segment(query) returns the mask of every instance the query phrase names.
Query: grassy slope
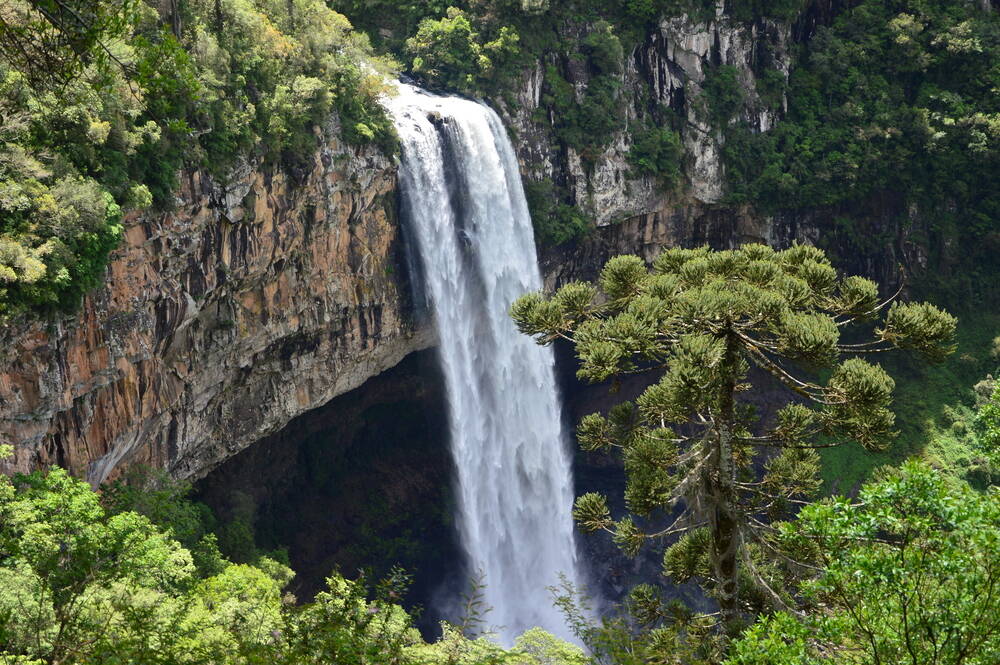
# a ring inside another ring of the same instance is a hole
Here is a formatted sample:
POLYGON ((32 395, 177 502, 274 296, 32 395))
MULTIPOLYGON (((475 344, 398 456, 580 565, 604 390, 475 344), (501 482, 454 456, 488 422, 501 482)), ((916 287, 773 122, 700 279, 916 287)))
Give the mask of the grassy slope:
POLYGON ((996 371, 997 362, 990 358, 990 342, 1000 331, 1000 312, 966 312, 959 315, 958 350, 944 364, 926 365, 908 354, 892 353, 879 360, 897 382, 894 408, 897 418, 898 439, 884 452, 868 453, 855 444, 822 450, 824 491, 828 493, 851 493, 877 468, 886 464, 897 464, 910 456, 920 454, 931 460, 936 467, 962 475, 976 463, 961 429, 961 423, 953 427, 957 416, 968 415, 971 402, 971 387, 989 372, 996 371))

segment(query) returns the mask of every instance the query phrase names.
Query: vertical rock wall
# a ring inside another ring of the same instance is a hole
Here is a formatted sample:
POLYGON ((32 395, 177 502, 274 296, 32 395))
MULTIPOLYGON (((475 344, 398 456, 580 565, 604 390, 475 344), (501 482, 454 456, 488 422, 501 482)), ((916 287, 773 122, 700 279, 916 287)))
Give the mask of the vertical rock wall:
POLYGON ((50 322, 23 322, 10 325, 0 333, 0 440, 15 444, 15 455, 0 471, 27 470, 55 462, 97 484, 122 465, 140 463, 165 468, 178 477, 196 477, 300 414, 354 388, 431 341, 429 332, 412 324, 395 209, 395 166, 377 150, 344 145, 332 120, 301 182, 293 182, 280 170, 244 165, 224 186, 200 172, 184 173, 174 212, 130 216, 121 248, 115 252, 104 287, 89 295, 79 313, 50 322))
MULTIPOLYGON (((763 65, 787 76, 792 26, 776 22, 745 24, 726 15, 721 1, 712 20, 700 20, 687 16, 663 19, 645 40, 626 53, 621 73, 621 93, 629 101, 620 109, 608 109, 608 113, 625 113, 626 127, 608 138, 606 149, 589 169, 572 147, 558 144, 551 129, 556 119, 543 105, 545 62, 540 62, 525 71, 511 102, 495 100, 512 131, 525 175, 532 179, 552 178, 566 184, 576 204, 601 226, 691 202, 708 205, 716 203, 723 197, 724 172, 721 155, 722 131, 709 122, 702 87, 710 70, 722 65, 735 68, 743 96, 741 115, 753 126, 765 131, 775 123, 776 114, 763 103, 757 91, 755 70, 763 65), (680 132, 685 150, 685 182, 678 192, 666 190, 655 178, 636 176, 628 160, 636 126, 647 105, 659 105, 671 110, 683 124, 680 132)), ((578 64, 568 63, 565 74, 579 92, 589 83, 589 72, 578 64)))

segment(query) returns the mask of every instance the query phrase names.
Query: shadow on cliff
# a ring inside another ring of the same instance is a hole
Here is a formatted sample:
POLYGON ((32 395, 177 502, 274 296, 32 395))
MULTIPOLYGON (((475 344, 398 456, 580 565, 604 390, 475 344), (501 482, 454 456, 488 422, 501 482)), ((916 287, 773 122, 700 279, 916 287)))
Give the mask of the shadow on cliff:
MULTIPOLYGON (((443 382, 434 351, 414 353, 396 367, 366 382, 363 386, 293 420, 281 431, 255 444, 225 462, 196 485, 197 498, 209 505, 220 519, 220 546, 237 560, 283 549, 296 575, 289 590, 301 601, 308 601, 323 588, 324 578, 336 568, 351 578, 365 568, 377 580, 398 564, 415 578, 406 605, 429 607, 446 581, 461 574, 460 553, 453 525, 452 464, 447 445, 447 426, 443 382)), ((428 610, 421 621, 432 630, 437 618, 428 610)))

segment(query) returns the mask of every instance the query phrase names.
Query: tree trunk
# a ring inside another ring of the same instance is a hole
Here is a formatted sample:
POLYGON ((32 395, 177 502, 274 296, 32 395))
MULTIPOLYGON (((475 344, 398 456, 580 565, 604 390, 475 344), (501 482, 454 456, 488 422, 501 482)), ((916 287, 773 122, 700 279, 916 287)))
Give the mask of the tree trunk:
POLYGON ((180 39, 182 32, 182 25, 181 12, 178 4, 179 0, 158 0, 156 5, 161 21, 169 25, 174 36, 180 39))
POLYGON ((176 38, 180 40, 182 36, 183 29, 181 11, 177 0, 171 0, 171 24, 172 30, 176 38))
POLYGON ((221 0, 215 0, 214 6, 215 20, 215 31, 217 36, 221 37, 223 30, 223 17, 221 4, 221 0))
POLYGON ((733 435, 735 423, 735 396, 736 380, 735 371, 738 361, 738 353, 733 343, 728 341, 724 372, 728 373, 720 389, 719 402, 719 413, 716 423, 717 438, 714 464, 708 469, 709 495, 713 503, 711 509, 712 553, 713 572, 717 582, 717 592, 723 623, 729 623, 739 618, 738 593, 738 559, 741 541, 736 504, 733 435))

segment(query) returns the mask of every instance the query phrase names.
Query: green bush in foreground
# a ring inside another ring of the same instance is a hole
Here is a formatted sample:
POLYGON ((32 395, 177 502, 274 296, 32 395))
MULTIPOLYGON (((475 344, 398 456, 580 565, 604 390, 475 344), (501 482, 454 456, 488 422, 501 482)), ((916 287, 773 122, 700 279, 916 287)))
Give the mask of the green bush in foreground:
POLYGON ((805 507, 796 521, 780 526, 780 537, 789 549, 798 550, 822 570, 801 587, 811 611, 805 614, 783 612, 761 620, 738 640, 726 665, 800 665, 898 663, 928 664, 986 664, 1000 661, 1000 590, 996 589, 1000 568, 1000 493, 995 488, 984 494, 948 480, 923 463, 910 461, 881 481, 866 485, 856 500, 836 498, 805 507))
POLYGON ((408 577, 396 572, 370 590, 364 579, 351 580, 334 573, 312 603, 300 605, 284 590, 295 574, 286 566, 264 556, 249 564, 232 564, 219 554, 213 535, 205 531, 205 510, 184 499, 185 487, 154 476, 146 486, 118 482, 98 493, 60 469, 0 479, 0 663, 88 664, 281 665, 340 663, 355 665, 481 665, 487 663, 515 665, 583 665, 583 652, 537 629, 526 632, 509 651, 482 637, 470 639, 446 623, 442 640, 425 644, 406 611, 395 603, 405 591, 408 577))

